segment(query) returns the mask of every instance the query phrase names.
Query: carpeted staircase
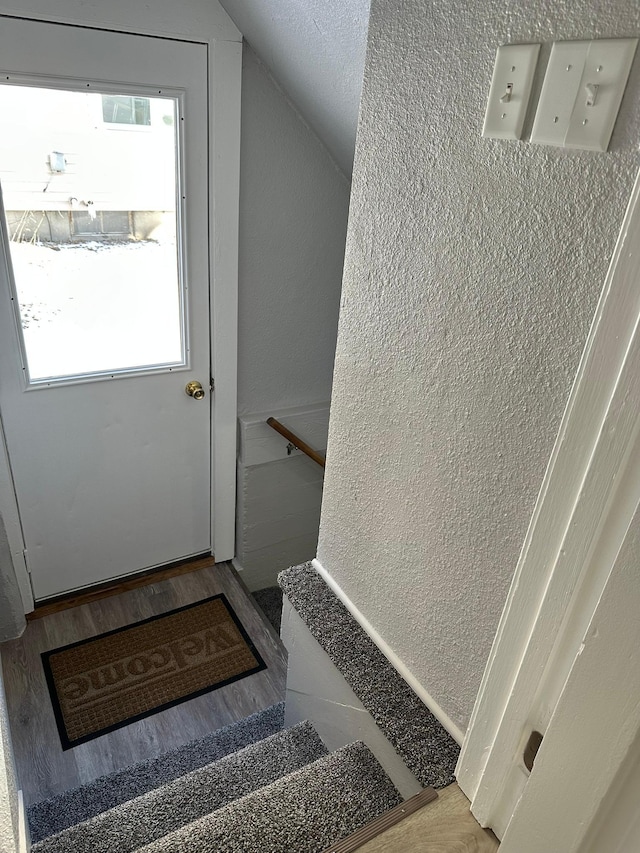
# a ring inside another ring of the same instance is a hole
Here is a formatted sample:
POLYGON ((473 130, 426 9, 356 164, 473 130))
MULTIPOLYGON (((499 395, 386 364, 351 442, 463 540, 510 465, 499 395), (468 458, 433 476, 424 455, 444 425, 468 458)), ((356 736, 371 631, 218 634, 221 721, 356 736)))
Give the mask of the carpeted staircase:
POLYGON ((156 759, 138 764, 28 808, 34 853, 185 853, 227 853, 319 853, 400 802, 400 796, 365 744, 354 743, 330 754, 308 721, 283 730, 283 705, 278 705, 156 759))
MULTIPOLYGON (((33 853, 321 853, 402 802, 402 798, 368 747, 358 740, 329 753, 312 724, 304 721, 285 730, 283 702, 168 753, 124 769, 28 808, 33 853)), ((294 608, 399 756, 421 786, 444 787, 452 781, 459 747, 404 681, 308 562, 282 573, 279 579, 288 607, 294 608)), ((266 589, 258 603, 280 615, 282 593, 266 589)))

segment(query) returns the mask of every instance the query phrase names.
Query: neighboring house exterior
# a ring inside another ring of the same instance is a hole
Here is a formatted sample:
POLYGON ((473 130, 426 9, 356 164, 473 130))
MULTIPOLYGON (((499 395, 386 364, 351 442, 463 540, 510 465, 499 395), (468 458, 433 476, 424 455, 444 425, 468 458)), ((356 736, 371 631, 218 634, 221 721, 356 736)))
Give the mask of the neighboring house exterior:
POLYGON ((60 242, 77 241, 97 236, 150 238, 157 235, 163 223, 171 229, 175 220, 176 194, 175 168, 176 158, 175 106, 173 99, 4 85, 0 89, 0 113, 12 119, 4 123, 0 149, 0 176, 7 219, 12 239, 60 242))

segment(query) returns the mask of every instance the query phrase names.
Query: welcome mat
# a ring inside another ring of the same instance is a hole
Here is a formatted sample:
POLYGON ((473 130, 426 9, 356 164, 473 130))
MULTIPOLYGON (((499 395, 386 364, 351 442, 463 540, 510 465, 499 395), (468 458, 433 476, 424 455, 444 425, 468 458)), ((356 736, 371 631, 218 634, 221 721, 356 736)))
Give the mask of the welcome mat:
POLYGON ((63 750, 70 748, 265 669, 266 665, 224 595, 220 595, 78 642, 42 654, 42 659, 63 750))

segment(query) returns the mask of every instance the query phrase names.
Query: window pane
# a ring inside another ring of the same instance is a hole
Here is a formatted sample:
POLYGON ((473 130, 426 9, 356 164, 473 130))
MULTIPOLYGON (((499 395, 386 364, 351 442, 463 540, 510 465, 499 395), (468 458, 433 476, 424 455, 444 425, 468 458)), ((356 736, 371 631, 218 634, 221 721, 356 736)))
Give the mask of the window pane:
POLYGON ((102 95, 102 102, 103 120, 108 123, 143 125, 151 125, 150 112, 150 100, 146 98, 127 96, 102 95))
POLYGON ((0 111, 7 117, 0 146, 0 174, 10 242, 10 250, 30 380, 35 381, 185 363, 183 301, 178 247, 175 106, 174 99, 110 96, 113 109, 128 109, 128 117, 148 119, 149 132, 114 132, 101 120, 105 103, 100 94, 0 85, 0 111))

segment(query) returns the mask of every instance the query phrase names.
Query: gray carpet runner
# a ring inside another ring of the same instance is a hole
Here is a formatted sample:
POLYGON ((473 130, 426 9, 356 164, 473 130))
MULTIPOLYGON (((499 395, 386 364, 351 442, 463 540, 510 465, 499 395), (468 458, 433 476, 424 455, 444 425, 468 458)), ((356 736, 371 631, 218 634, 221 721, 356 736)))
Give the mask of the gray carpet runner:
POLYGON ((294 772, 327 755, 327 750, 312 725, 307 722, 276 734, 256 744, 250 745, 213 763, 173 780, 126 803, 117 806, 33 845, 33 853, 132 853, 142 847, 208 815, 231 802, 294 772))
POLYGON ((292 605, 306 624, 311 633, 331 659, 415 777, 426 787, 442 788, 452 783, 460 747, 386 658, 315 570, 310 562, 283 571, 278 578, 278 582, 292 605))
POLYGON ((193 741, 172 751, 100 778, 95 781, 28 807, 28 816, 32 840, 36 842, 121 804, 125 803, 153 789, 270 736, 282 730, 284 723, 284 703, 280 703, 215 732, 202 739, 193 741))
POLYGON ((353 743, 339 750, 172 833, 140 849, 139 853, 256 853, 319 853, 387 810, 401 803, 401 797, 374 757, 363 743, 353 743))

